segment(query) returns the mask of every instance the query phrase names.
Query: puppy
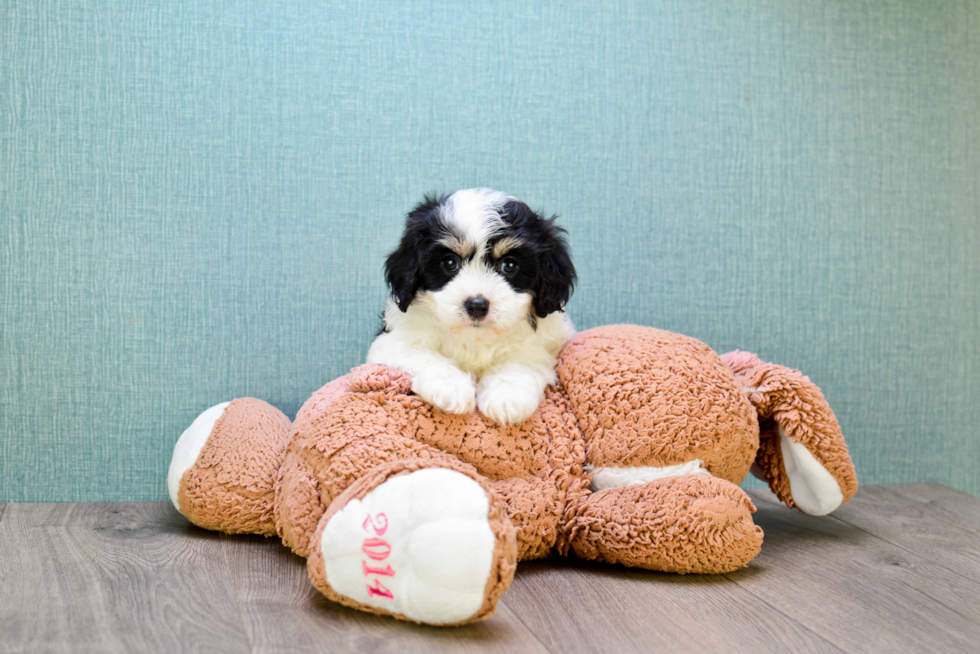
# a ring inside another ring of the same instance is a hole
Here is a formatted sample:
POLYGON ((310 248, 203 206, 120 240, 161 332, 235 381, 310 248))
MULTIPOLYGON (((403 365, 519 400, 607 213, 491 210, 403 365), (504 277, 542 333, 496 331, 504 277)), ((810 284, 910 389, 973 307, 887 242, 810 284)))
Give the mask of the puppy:
POLYGON ((369 350, 368 363, 382 363, 413 375, 412 391, 446 413, 469 413, 476 408, 498 424, 517 424, 531 416, 543 398, 545 388, 556 381, 556 356, 575 329, 563 310, 573 290, 576 274, 564 236, 565 230, 555 225, 555 217, 544 219, 516 198, 482 187, 426 199, 409 213, 399 247, 388 256, 384 269, 391 294, 383 314, 383 328, 369 350))

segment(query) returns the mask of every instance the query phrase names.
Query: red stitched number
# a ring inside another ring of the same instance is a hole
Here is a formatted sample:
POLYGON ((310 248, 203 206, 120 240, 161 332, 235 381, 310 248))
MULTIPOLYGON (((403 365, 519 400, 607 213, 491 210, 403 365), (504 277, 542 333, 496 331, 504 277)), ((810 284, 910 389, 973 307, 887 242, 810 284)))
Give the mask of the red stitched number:
POLYGON ((364 577, 370 574, 382 576, 393 576, 396 574, 389 564, 384 568, 370 567, 366 561, 362 561, 364 577))
POLYGON ((383 535, 387 529, 388 525, 386 515, 383 513, 378 513, 373 521, 369 513, 362 526, 366 532, 369 525, 374 531, 377 536, 383 535), (374 521, 377 521, 381 524, 376 526, 374 521))
POLYGON ((366 556, 374 560, 379 561, 386 559, 389 555, 391 551, 390 545, 385 541, 379 538, 371 538, 364 541, 362 549, 366 556))
POLYGON ((367 585, 367 589, 370 597, 379 596, 385 597, 389 599, 394 599, 392 592, 382 585, 378 579, 375 579, 375 586, 367 585))
MULTIPOLYGON (((375 561, 382 561, 390 555, 391 547, 388 542, 380 538, 375 537, 366 539, 363 543, 362 550, 367 557, 375 561)), ((365 532, 370 528, 377 537, 384 534, 388 527, 388 521, 384 513, 380 513, 373 517, 369 513, 362 525, 365 532)), ((376 578, 373 586, 369 584, 366 585, 369 597, 380 596, 394 600, 393 592, 388 589, 376 578)), ((368 566, 367 561, 362 561, 363 573, 366 578, 370 574, 381 576, 394 576, 395 572, 389 563, 385 568, 368 566)))

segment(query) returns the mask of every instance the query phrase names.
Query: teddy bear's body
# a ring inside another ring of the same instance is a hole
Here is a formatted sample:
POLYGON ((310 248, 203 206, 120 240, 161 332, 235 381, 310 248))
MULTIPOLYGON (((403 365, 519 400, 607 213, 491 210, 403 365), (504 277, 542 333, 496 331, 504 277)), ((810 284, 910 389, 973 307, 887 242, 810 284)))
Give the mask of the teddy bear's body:
POLYGON ((695 339, 645 327, 611 326, 579 333, 564 347, 557 366, 558 380, 532 417, 518 426, 501 427, 477 413, 458 415, 439 412, 411 393, 408 375, 379 365, 362 366, 314 393, 292 422, 267 403, 247 398, 213 408, 199 418, 178 442, 169 480, 174 504, 197 526, 234 533, 278 534, 294 552, 307 558, 312 581, 327 597, 357 608, 433 624, 458 624, 489 615, 514 574, 515 562, 559 553, 656 570, 685 573, 718 573, 743 567, 759 552, 763 532, 752 523, 753 504, 737 486, 755 463, 782 500, 813 513, 826 513, 854 494, 856 479, 835 419, 815 386, 796 371, 764 363, 744 352, 720 357, 695 339))

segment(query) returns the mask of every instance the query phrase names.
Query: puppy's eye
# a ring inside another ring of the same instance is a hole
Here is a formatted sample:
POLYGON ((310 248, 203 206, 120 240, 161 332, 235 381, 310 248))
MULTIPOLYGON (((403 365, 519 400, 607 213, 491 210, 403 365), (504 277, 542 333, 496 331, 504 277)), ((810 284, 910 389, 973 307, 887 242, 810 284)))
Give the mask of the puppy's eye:
POLYGON ((450 255, 443 258, 440 263, 442 270, 447 273, 453 273, 458 272, 460 263, 459 257, 452 255, 450 255))
POLYGON ((512 259, 505 259, 500 262, 499 267, 500 272, 504 275, 509 277, 517 273, 519 269, 519 265, 512 259))

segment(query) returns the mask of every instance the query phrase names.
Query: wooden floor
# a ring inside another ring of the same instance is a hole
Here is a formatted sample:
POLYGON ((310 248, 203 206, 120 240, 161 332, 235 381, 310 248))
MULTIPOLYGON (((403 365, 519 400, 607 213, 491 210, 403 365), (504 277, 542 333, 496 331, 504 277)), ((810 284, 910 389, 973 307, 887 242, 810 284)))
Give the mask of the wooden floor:
POLYGON ((980 499, 938 485, 868 486, 832 516, 817 519, 783 507, 766 490, 751 493, 759 508, 756 518, 766 535, 762 552, 749 568, 721 576, 676 576, 561 559, 523 564, 492 619, 458 629, 426 628, 354 611, 330 603, 311 588, 303 560, 288 553, 275 539, 224 536, 192 527, 166 503, 0 505, 0 652, 478 652, 685 652, 980 652, 980 499))

